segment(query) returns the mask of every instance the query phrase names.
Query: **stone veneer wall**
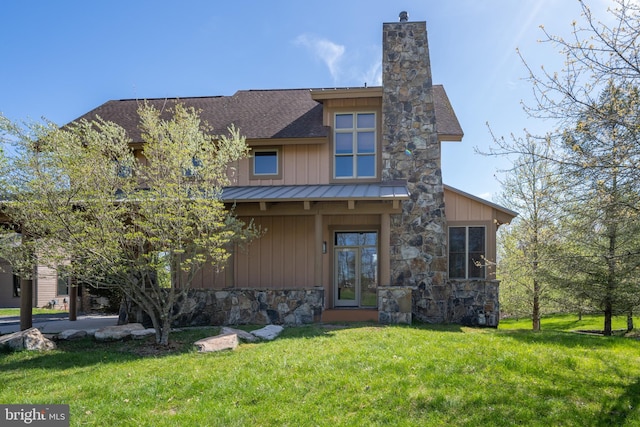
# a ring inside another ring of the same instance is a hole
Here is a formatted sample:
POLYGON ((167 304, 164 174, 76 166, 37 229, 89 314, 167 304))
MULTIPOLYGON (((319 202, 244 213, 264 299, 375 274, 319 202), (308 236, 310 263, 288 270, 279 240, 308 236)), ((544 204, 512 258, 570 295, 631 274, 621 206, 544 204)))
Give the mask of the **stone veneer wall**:
POLYGON ((473 326, 486 326, 497 327, 499 320, 499 280, 449 280, 447 288, 439 287, 426 288, 422 287, 413 290, 412 297, 413 315, 416 320, 432 323, 441 323, 445 322, 473 326), (448 295, 447 299, 443 298, 448 295))
POLYGON ((378 313, 379 323, 386 324, 412 324, 412 291, 411 287, 390 286, 392 287, 378 287, 377 291, 378 299, 378 313))
POLYGON ((402 203, 402 214, 391 216, 391 286, 406 286, 425 288, 432 296, 436 305, 446 304, 449 297, 446 287, 447 277, 447 239, 440 157, 440 145, 436 133, 431 74, 426 27, 426 22, 401 22, 383 24, 383 43, 382 162, 382 181, 406 181, 411 199, 402 203))
MULTIPOLYGON (((319 287, 308 289, 286 289, 276 290, 254 289, 232 289, 224 290, 202 289, 193 289, 189 291, 184 314, 175 322, 174 326, 238 325, 244 324, 261 325, 268 324, 301 325, 320 321, 324 303, 324 289, 319 287)), ((149 323, 148 317, 138 309, 133 307, 128 318, 143 323, 149 323)))

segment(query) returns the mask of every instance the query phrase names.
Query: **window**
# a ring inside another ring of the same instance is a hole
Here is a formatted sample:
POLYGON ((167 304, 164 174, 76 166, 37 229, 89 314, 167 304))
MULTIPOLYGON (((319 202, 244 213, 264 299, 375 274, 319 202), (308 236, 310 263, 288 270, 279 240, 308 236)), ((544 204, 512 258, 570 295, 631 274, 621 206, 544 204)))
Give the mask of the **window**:
POLYGON ((20 297, 21 295, 21 278, 13 273, 13 297, 20 297))
POLYGON ((132 167, 117 160, 113 160, 112 163, 115 171, 118 178, 128 178, 132 176, 132 167))
POLYGON ((281 160, 279 154, 280 150, 277 148, 263 148, 259 149, 253 149, 251 164, 251 179, 281 179, 280 168, 281 160))
POLYGON ((376 178, 376 113, 340 113, 335 115, 334 156, 334 178, 338 179, 345 178, 376 178))
POLYGON ((67 275, 60 272, 59 272, 57 280, 57 295, 67 295, 69 294, 69 290, 68 286, 69 282, 69 279, 67 275))
POLYGON ((191 160, 191 165, 184 169, 183 174, 186 177, 195 177, 197 174, 198 168, 199 170, 202 166, 202 161, 199 159, 195 157, 194 156, 191 160))
POLYGON ((484 226, 461 226, 461 227, 449 227, 449 277, 455 279, 485 279, 485 272, 484 263, 486 235, 484 226))

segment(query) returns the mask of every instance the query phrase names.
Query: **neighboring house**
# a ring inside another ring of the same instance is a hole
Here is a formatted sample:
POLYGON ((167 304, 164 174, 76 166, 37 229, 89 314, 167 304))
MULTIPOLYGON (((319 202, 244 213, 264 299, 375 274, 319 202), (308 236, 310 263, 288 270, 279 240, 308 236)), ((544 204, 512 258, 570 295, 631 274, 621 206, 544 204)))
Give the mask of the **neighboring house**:
MULTIPOLYGON (((425 22, 383 23, 383 87, 238 91, 234 96, 149 100, 164 109, 178 102, 202 111, 202 117, 220 133, 233 123, 247 139, 252 156, 231 166, 233 185, 225 189, 222 198, 241 218, 252 219, 267 232, 245 250, 236 250, 223 274, 207 268, 193 285, 202 291, 192 293, 194 311, 185 316, 186 323, 305 323, 314 321, 375 320, 385 323, 409 323, 414 319, 421 321, 497 325, 499 318, 498 289, 494 268, 482 260, 496 261, 496 228, 516 216, 515 212, 442 184, 440 142, 462 140, 463 133, 443 87, 432 84, 425 22)), ((137 100, 110 101, 81 117, 88 120, 98 117, 123 125, 139 150, 142 140, 138 129, 137 100)))
MULTIPOLYGON (((64 308, 69 297, 68 280, 64 278, 59 278, 56 270, 50 268, 43 265, 39 265, 34 275, 33 288, 33 307, 39 307, 64 308)), ((5 261, 0 259, 0 308, 13 308, 20 307, 20 302, 21 282, 20 278, 12 273, 11 265, 5 261)))

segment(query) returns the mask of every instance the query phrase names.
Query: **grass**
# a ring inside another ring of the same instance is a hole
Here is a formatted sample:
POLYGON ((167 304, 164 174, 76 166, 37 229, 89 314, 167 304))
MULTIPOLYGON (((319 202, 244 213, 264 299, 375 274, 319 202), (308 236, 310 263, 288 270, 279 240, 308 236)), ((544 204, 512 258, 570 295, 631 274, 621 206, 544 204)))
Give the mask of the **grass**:
MULTIPOLYGON (((602 331, 604 326, 603 315, 583 315, 581 321, 576 314, 564 314, 545 317, 541 318, 541 329, 544 331, 561 331, 568 332, 581 330, 582 331, 602 331)), ((499 327, 503 330, 513 330, 517 329, 530 330, 532 327, 531 319, 501 319, 499 327)), ((612 320, 612 330, 626 330, 627 326, 627 320, 626 316, 614 316, 612 320)))
MULTIPOLYGON (((66 310, 49 309, 43 308, 32 308, 32 314, 62 314, 69 312, 66 310)), ((20 316, 20 308, 0 308, 0 317, 9 317, 20 316)))
POLYGON ((242 345, 235 351, 199 355, 191 349, 194 340, 217 333, 217 328, 191 330, 173 334, 172 352, 160 352, 149 342, 95 343, 88 339, 61 343, 54 352, 0 354, 0 403, 70 403, 71 425, 122 426, 314 426, 389 425, 412 426, 512 426, 577 426, 640 425, 640 342, 620 337, 608 338, 568 333, 560 329, 534 333, 517 328, 477 329, 454 326, 384 326, 364 324, 330 330, 319 325, 287 329, 276 341, 242 345))

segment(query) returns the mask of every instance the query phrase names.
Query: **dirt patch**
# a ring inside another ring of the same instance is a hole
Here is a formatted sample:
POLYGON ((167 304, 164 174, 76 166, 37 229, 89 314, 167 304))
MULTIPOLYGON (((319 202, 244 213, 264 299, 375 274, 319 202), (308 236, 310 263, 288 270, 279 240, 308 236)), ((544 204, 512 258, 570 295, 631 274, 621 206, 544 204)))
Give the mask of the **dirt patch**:
POLYGON ((178 342, 171 342, 166 346, 159 345, 155 343, 146 343, 140 346, 133 351, 132 352, 137 355, 145 357, 148 356, 162 356, 171 354, 175 354, 184 352, 184 343, 178 342))

